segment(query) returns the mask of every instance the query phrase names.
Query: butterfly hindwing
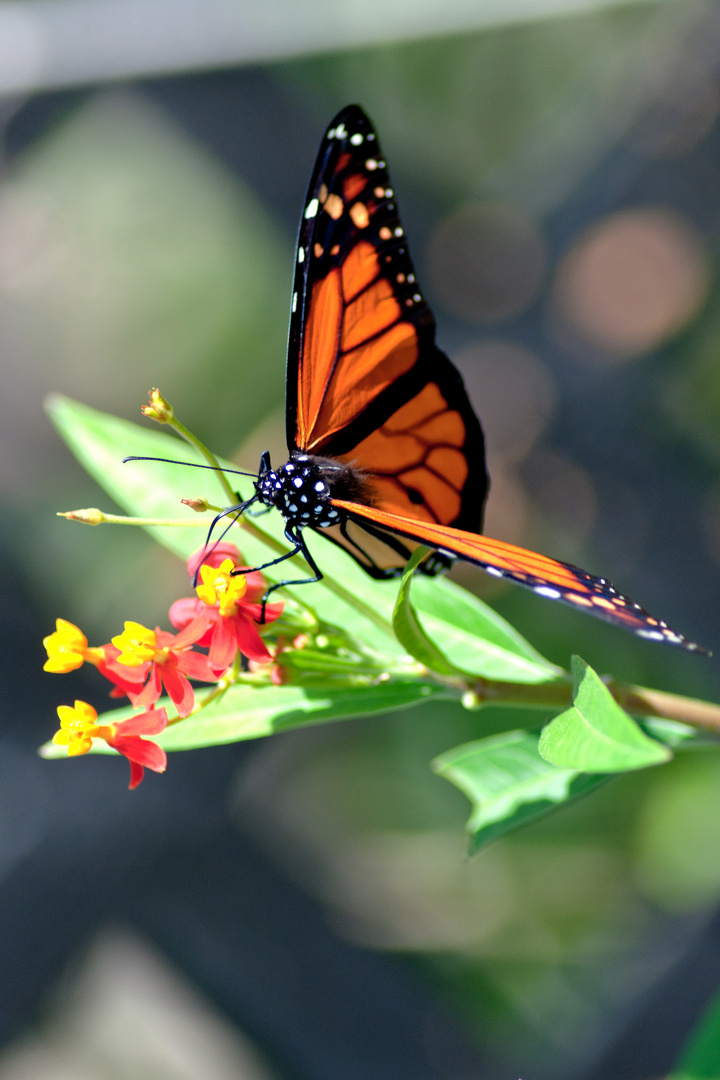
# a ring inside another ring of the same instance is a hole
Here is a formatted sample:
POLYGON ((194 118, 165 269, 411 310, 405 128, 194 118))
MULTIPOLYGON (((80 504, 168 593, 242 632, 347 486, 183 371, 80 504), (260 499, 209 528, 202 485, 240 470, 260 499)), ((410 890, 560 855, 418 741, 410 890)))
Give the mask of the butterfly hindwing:
MULTIPOLYGON (((479 531, 487 489, 482 432, 457 371, 435 344, 435 321, 418 285, 384 158, 371 123, 360 108, 352 105, 337 116, 323 139, 306 200, 297 247, 287 372, 288 448, 338 459, 367 475, 370 501, 411 518, 479 531)), ((342 537, 336 537, 364 567, 392 573, 401 569, 410 548, 398 542, 384 553, 385 570, 342 537)), ((424 567, 431 573, 448 561, 441 559, 424 567)))

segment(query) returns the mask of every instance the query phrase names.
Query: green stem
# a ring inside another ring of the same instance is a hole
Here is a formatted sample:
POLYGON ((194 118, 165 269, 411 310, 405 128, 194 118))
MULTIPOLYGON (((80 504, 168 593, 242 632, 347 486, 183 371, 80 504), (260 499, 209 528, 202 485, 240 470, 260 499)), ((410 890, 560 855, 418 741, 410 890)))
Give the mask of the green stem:
POLYGON ((209 519, 200 519, 196 520, 188 519, 177 520, 173 519, 159 519, 110 514, 97 510, 92 510, 92 520, 84 516, 88 511, 59 512, 56 514, 69 520, 77 520, 82 523, 94 525, 107 523, 112 524, 142 526, 196 527, 201 526, 208 528, 209 519))
MULTIPOLYGON (((720 734, 720 705, 667 692, 619 682, 610 677, 605 682, 613 697, 621 707, 633 715, 643 717, 659 717, 676 721, 704 730, 720 734)), ((524 684, 478 679, 470 683, 470 690, 481 705, 499 705, 544 708, 568 708, 572 703, 572 684, 569 678, 541 684, 524 684)))
POLYGON ((173 415, 171 419, 167 420, 168 425, 198 451, 213 468, 217 471, 220 482, 231 505, 236 502, 236 496, 230 485, 224 472, 217 459, 208 448, 173 415))

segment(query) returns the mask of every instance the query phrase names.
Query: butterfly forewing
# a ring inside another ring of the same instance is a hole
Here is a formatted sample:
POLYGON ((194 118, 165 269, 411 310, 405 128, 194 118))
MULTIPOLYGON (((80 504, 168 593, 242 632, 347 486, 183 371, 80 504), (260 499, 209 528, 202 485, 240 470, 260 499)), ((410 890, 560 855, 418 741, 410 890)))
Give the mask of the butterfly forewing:
MULTIPOLYGON (((366 474, 371 502, 420 520, 480 530, 487 487, 482 433, 458 372, 434 343, 435 321, 418 285, 397 210, 395 196, 375 132, 362 110, 353 105, 334 119, 322 143, 308 193, 298 241, 288 363, 288 447, 340 459, 366 474)), ((399 542, 381 557, 377 540, 367 546, 375 549, 379 563, 399 570, 407 556, 408 546, 399 542)), ((340 538, 357 560, 368 568, 367 554, 340 538)))
POLYGON ((385 511, 342 500, 333 500, 333 504, 355 521, 362 521, 369 516, 374 526, 431 546, 439 551, 479 565, 489 574, 507 579, 524 586, 549 599, 557 600, 593 614, 603 620, 630 630, 644 638, 682 646, 690 651, 707 651, 669 628, 666 623, 653 617, 639 605, 617 591, 607 579, 597 577, 577 567, 502 541, 439 525, 427 524, 385 511))

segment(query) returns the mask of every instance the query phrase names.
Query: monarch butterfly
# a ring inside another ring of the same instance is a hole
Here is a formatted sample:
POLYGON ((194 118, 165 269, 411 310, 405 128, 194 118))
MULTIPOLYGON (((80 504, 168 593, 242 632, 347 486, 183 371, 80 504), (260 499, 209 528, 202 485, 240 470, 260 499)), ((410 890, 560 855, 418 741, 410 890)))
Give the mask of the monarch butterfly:
MULTIPOLYGON (((474 563, 491 575, 518 583, 549 599, 561 601, 650 640, 667 642, 696 652, 702 650, 616 590, 609 582, 571 565, 479 534, 488 487, 482 431, 457 370, 435 344, 435 320, 416 280, 388 171, 372 124, 361 108, 353 104, 334 117, 322 141, 302 214, 296 253, 287 360, 286 407, 288 462, 276 471, 264 453, 252 498, 231 509, 241 513, 257 502, 280 510, 291 551, 265 567, 302 552, 316 581, 323 577, 305 542, 305 529, 320 530, 344 548, 374 578, 398 576, 415 546, 425 545, 433 550, 419 569, 433 576, 458 559, 474 563)), ((288 580, 269 590, 302 581, 288 580)))

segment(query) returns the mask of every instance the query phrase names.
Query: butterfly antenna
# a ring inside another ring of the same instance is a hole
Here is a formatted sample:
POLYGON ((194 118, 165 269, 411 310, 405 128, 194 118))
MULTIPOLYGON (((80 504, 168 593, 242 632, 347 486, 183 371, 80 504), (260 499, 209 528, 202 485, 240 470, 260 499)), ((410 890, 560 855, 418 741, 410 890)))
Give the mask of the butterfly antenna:
POLYGON ((129 456, 121 460, 125 463, 132 461, 150 461, 180 465, 190 467, 202 468, 225 473, 229 473, 256 478, 258 474, 219 466, 214 466, 198 463, 192 463, 185 461, 181 461, 156 457, 138 456, 129 456))
POLYGON ((200 572, 200 568, 205 558, 213 552, 222 541, 235 522, 236 518, 233 518, 222 532, 219 537, 208 550, 208 546, 213 532, 218 522, 225 517, 234 514, 239 516, 243 513, 257 500, 258 496, 254 495, 251 499, 228 508, 217 514, 211 523, 209 528, 204 547, 203 554, 194 573, 192 581, 192 588, 196 587, 200 572))

